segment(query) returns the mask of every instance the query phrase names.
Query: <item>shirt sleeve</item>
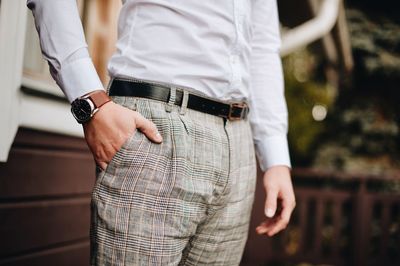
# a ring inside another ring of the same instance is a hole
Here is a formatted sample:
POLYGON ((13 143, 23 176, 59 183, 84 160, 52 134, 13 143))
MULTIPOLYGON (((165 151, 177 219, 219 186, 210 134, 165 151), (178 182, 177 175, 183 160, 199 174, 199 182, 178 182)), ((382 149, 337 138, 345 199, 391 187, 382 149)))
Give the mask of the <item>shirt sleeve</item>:
POLYGON ((279 23, 276 0, 255 0, 252 12, 252 46, 251 65, 250 108, 249 119, 250 119, 257 156, 260 164, 261 170, 265 171, 269 168, 276 165, 283 165, 291 167, 287 138, 288 122, 288 115, 286 102, 284 94, 284 84, 281 60, 279 53, 281 42, 279 30, 279 23))
POLYGON ((28 0, 27 5, 32 11, 39 36, 41 49, 44 58, 48 61, 51 75, 62 90, 70 103, 78 97, 94 90, 104 89, 90 57, 84 35, 83 29, 78 10, 76 0, 28 0))

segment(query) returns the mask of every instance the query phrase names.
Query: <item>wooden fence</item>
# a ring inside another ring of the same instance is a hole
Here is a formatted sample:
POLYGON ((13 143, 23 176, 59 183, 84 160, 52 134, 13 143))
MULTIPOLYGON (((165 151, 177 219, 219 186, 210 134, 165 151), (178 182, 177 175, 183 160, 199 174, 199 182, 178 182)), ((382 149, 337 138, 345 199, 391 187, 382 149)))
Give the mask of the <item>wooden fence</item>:
POLYGON ((241 265, 296 265, 302 263, 307 263, 313 265, 400 265, 400 179, 395 177, 379 177, 373 176, 365 177, 323 173, 302 169, 296 169, 293 174, 297 204, 289 225, 286 230, 271 238, 257 235, 254 229, 264 218, 263 211, 265 196, 261 181, 257 187, 257 192, 248 241, 241 265))

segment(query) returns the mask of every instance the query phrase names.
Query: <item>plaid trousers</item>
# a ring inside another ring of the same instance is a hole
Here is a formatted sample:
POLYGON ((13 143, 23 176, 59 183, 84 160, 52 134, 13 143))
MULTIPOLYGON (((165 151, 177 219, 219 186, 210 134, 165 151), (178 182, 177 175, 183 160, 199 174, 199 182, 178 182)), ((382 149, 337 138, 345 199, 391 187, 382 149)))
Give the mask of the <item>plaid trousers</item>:
POLYGON ((137 129, 116 153, 104 171, 97 167, 95 184, 92 195, 91 210, 91 265, 239 265, 247 238, 256 182, 256 163, 251 130, 248 120, 231 121, 226 119, 186 108, 185 103, 181 106, 143 98, 119 96, 112 96, 114 102, 138 112, 155 124, 163 138, 163 142, 159 144, 152 142, 137 129))

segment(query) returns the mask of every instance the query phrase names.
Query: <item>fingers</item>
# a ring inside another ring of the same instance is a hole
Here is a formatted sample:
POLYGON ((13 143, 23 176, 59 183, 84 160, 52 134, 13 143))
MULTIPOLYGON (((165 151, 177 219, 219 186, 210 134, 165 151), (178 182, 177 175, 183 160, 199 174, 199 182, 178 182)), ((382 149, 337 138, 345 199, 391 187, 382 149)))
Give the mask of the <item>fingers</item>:
POLYGON ((279 216, 279 219, 277 219, 276 223, 270 227, 268 231, 268 235, 271 236, 286 228, 289 222, 291 214, 293 210, 294 206, 290 205, 288 200, 283 199, 282 204, 282 210, 279 216))
POLYGON ((271 186, 270 185, 267 189, 266 194, 265 211, 265 215, 270 218, 274 216, 276 211, 277 205, 278 189, 271 186))
POLYGON ((107 165, 107 163, 103 162, 98 162, 98 166, 104 171, 106 169, 107 165))
POLYGON ((99 167, 103 170, 107 169, 107 164, 111 161, 114 155, 120 150, 122 146, 135 132, 137 128, 143 132, 151 141, 159 143, 162 141, 162 137, 158 133, 156 126, 150 121, 146 119, 139 113, 123 106, 110 102, 101 107, 94 117, 83 127, 86 141, 88 146, 91 151, 93 156, 99 167))
POLYGON ((149 120, 145 118, 139 113, 135 112, 135 121, 137 129, 138 129, 143 133, 151 140, 157 143, 161 143, 162 141, 162 137, 158 131, 157 128, 154 123, 149 120))
POLYGON ((271 226, 275 223, 276 223, 277 217, 273 217, 273 218, 268 219, 260 224, 260 225, 256 227, 256 230, 257 234, 263 234, 267 233, 271 226))
POLYGON ((282 209, 273 217, 263 222, 256 228, 256 232, 259 234, 267 234, 268 236, 272 236, 282 230, 286 228, 290 220, 291 215, 295 206, 295 202, 290 195, 282 199, 281 203, 282 209))

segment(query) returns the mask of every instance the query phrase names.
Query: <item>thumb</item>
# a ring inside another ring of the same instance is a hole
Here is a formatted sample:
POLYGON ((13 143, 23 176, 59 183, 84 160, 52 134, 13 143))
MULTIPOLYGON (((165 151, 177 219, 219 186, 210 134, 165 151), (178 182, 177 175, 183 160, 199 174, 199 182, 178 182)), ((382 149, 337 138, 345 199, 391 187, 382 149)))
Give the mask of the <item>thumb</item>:
POLYGON ((276 211, 277 205, 277 200, 278 192, 276 189, 272 188, 267 188, 266 191, 265 213, 266 216, 270 218, 274 216, 276 211))
POLYGON ((98 162, 99 167, 104 171, 106 169, 107 165, 107 163, 105 162, 98 162))
POLYGON ((147 119, 143 117, 140 113, 136 112, 135 113, 135 118, 136 128, 146 135, 146 137, 153 141, 153 142, 160 143, 162 142, 162 137, 158 131, 158 130, 154 123, 147 119))

